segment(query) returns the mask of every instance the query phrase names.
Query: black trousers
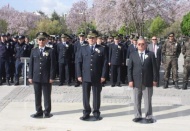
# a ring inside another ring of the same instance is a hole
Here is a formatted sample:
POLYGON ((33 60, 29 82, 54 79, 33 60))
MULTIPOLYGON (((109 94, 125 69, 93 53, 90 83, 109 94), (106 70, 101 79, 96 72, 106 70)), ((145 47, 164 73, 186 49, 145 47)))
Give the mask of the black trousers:
POLYGON ((120 83, 121 73, 121 65, 111 65, 111 83, 113 84, 120 83))
POLYGON ((121 79, 122 83, 125 83, 127 76, 127 67, 128 66, 125 65, 121 66, 121 79))
POLYGON ((10 74, 10 70, 9 61, 8 60, 4 58, 0 58, 0 80, 1 82, 3 75, 4 70, 5 72, 7 80, 8 78, 9 80, 10 74))
POLYGON ((159 85, 160 79, 160 66, 161 64, 159 63, 161 62, 156 59, 157 67, 157 82, 159 85))
POLYGON ((84 82, 82 83, 83 91, 83 106, 84 108, 83 113, 86 117, 86 115, 90 115, 91 111, 90 102, 90 95, 91 89, 92 87, 93 95, 93 115, 95 116, 99 116, 100 114, 100 110, 99 112, 101 101, 101 92, 102 88, 101 83, 92 84, 91 82, 84 82))
POLYGON ((67 64, 59 63, 59 75, 60 83, 64 83, 65 80, 67 83, 70 83, 70 77, 69 64, 67 64))
POLYGON ((44 103, 44 108, 45 108, 44 112, 46 113, 50 113, 51 111, 51 96, 52 84, 48 83, 42 83, 34 82, 33 85, 34 85, 35 99, 35 104, 36 110, 38 113, 42 113, 43 112, 42 107, 42 93, 43 91, 44 103))

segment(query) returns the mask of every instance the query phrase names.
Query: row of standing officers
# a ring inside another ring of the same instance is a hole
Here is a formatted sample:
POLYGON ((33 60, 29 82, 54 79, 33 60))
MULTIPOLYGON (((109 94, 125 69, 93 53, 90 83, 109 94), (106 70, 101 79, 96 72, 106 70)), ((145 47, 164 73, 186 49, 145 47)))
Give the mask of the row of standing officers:
MULTIPOLYGON (((164 88, 168 88, 169 80, 171 74, 170 72, 172 68, 172 77, 176 88, 179 89, 178 82, 178 58, 181 52, 181 50, 184 55, 185 62, 184 65, 183 89, 187 89, 189 73, 189 63, 190 51, 189 40, 181 45, 175 40, 175 33, 170 33, 167 40, 162 45, 158 43, 156 35, 152 37, 152 42, 148 45, 147 49, 155 53, 156 60, 158 69, 158 77, 160 78, 159 74, 160 66, 163 63, 165 71, 164 78, 164 88)), ((137 50, 137 40, 138 38, 134 36, 128 37, 127 36, 125 40, 121 40, 121 35, 115 35, 115 37, 109 36, 107 41, 103 36, 97 37, 97 44, 105 48, 107 53, 108 62, 106 74, 106 80, 111 80, 111 86, 113 87, 116 85, 121 87, 121 83, 127 83, 127 64, 129 57, 131 53, 137 50)), ((6 80, 7 84, 10 85, 10 80, 12 83, 15 77, 15 85, 19 85, 19 78, 20 74, 23 64, 21 61, 21 57, 29 57, 32 49, 34 46, 28 42, 28 38, 22 35, 15 37, 11 38, 9 33, 5 34, 3 33, 1 34, 0 49, 0 85, 6 80)), ((77 80, 76 67, 78 52, 82 46, 88 45, 88 41, 87 43, 84 32, 82 32, 78 35, 80 40, 75 41, 71 41, 70 36, 66 34, 61 34, 61 41, 57 42, 57 43, 52 41, 52 37, 50 37, 49 41, 46 46, 54 49, 55 51, 57 67, 56 74, 59 78, 60 83, 58 84, 61 86, 65 83, 70 86, 71 79, 75 81, 75 86, 79 86, 80 82, 77 80)), ((157 86, 159 87, 160 79, 158 79, 158 82, 157 86)), ((104 86, 105 81, 102 85, 104 86)))

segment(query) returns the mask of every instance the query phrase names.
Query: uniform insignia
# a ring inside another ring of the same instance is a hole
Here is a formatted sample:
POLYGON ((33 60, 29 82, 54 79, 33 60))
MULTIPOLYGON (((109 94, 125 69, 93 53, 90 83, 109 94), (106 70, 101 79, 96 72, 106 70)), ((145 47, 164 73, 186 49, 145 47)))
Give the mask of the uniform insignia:
POLYGON ((118 45, 118 48, 121 49, 121 46, 118 45))
POLYGON ((65 46, 68 48, 69 46, 66 44, 65 46))
POLYGON ((148 55, 145 55, 145 59, 148 58, 148 55))
POLYGON ((100 50, 96 48, 95 47, 95 51, 98 53, 100 53, 100 50))
POLYGON ((49 56, 49 53, 45 51, 44 53, 43 51, 43 56, 49 56))
POLYGON ((177 43, 174 45, 177 46, 177 43))

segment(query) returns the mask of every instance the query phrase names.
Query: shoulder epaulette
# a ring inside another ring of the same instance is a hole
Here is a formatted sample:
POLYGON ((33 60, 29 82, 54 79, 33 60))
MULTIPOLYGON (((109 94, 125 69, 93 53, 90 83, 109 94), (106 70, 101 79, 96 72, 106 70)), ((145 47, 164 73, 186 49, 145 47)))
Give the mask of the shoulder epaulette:
POLYGON ((87 44, 83 44, 80 46, 87 46, 87 44))

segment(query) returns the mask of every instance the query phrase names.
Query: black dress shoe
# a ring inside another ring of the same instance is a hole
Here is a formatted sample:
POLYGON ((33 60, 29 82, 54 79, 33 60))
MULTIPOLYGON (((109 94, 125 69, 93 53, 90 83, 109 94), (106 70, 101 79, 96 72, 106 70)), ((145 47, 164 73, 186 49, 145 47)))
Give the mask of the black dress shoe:
POLYGON ((102 120, 102 117, 98 116, 94 116, 94 121, 102 120))
POLYGON ((15 84, 15 85, 19 85, 19 84, 18 80, 15 84))
POLYGON ((63 83, 60 83, 59 86, 63 86, 63 83))
POLYGON ((121 87, 121 84, 119 83, 116 85, 119 87, 121 87))
POLYGON ((31 117, 36 118, 43 118, 43 113, 35 113, 37 114, 32 114, 31 117))
POLYGON ((146 119, 146 123, 154 123, 154 119, 146 119))
POLYGON ((67 85, 70 86, 71 86, 70 82, 68 82, 67 85))
POLYGON ((115 84, 112 84, 111 87, 115 87, 115 84))
POLYGON ((133 122, 138 122, 142 120, 142 118, 135 118, 134 117, 133 122))
POLYGON ((80 85, 80 83, 75 83, 75 87, 79 87, 80 85))
POLYGON ((91 116, 88 115, 80 117, 81 120, 86 120, 90 118, 90 117, 91 116))
POLYGON ((53 116, 53 114, 47 113, 45 113, 44 116, 44 118, 49 118, 53 116))
POLYGON ((8 79, 7 81, 7 85, 10 86, 11 85, 8 79))

